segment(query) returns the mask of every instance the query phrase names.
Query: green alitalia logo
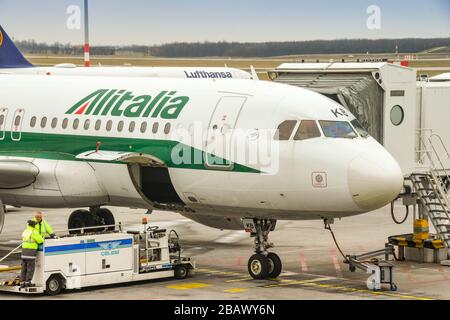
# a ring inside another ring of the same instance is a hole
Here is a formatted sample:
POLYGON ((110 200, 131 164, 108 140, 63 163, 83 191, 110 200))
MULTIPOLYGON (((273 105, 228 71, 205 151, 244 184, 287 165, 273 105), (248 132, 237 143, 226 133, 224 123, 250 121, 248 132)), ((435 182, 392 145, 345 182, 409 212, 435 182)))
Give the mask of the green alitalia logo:
POLYGON ((155 95, 135 95, 132 91, 128 91, 123 89, 99 89, 86 96, 72 106, 65 114, 90 115, 136 117, 172 119, 176 119, 189 100, 189 97, 177 95, 177 91, 171 91, 167 90, 159 92, 155 95))

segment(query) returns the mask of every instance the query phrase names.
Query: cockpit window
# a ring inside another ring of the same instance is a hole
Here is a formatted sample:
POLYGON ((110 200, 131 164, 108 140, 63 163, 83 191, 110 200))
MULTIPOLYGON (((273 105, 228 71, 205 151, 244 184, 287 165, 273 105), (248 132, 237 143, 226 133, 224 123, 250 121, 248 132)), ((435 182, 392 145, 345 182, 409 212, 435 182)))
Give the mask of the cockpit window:
POLYGON ((275 140, 289 140, 295 127, 298 121, 294 120, 284 120, 278 127, 274 137, 275 140))
POLYGON ((356 133, 351 126, 349 122, 343 121, 330 121, 320 120, 319 122, 323 132, 326 137, 337 138, 357 138, 357 134, 356 133))
POLYGON ((351 121, 351 125, 352 124, 354 128, 361 137, 365 138, 369 136, 369 134, 366 130, 359 122, 357 119, 355 119, 351 121))
POLYGON ((321 135, 320 131, 315 121, 313 120, 302 120, 294 136, 294 140, 304 140, 314 138, 322 136, 321 135))

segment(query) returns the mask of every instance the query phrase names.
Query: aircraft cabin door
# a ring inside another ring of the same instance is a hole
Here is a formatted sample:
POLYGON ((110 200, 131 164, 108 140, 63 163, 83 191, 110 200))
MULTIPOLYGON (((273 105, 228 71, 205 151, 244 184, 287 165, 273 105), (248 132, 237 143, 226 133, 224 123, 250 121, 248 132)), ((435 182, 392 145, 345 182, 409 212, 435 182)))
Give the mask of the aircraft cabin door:
POLYGON ((233 155, 231 151, 233 133, 238 117, 247 98, 240 96, 227 96, 220 99, 213 113, 209 124, 206 142, 205 146, 206 158, 205 166, 210 168, 225 169, 232 170, 232 163, 229 158, 233 155))
POLYGON ((5 132, 6 122, 7 118, 8 110, 7 108, 1 108, 0 111, 0 141, 5 139, 5 132))
POLYGON ((14 114, 11 131, 11 139, 14 141, 20 141, 21 137, 21 129, 24 113, 24 109, 17 109, 14 114))

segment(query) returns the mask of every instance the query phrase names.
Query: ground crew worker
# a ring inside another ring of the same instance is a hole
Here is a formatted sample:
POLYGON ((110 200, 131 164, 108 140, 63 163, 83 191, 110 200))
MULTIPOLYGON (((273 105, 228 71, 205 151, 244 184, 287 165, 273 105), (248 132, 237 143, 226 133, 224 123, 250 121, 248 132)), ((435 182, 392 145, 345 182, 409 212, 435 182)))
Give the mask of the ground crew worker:
POLYGON ((34 221, 36 222, 36 229, 43 238, 56 238, 56 236, 53 230, 53 229, 48 222, 43 219, 43 215, 41 211, 37 211, 35 215, 34 221))
POLYGON ((20 279, 20 284, 21 288, 29 286, 35 286, 31 283, 34 273, 36 256, 39 245, 43 243, 44 239, 39 233, 36 229, 36 222, 30 219, 27 223, 27 229, 23 232, 22 237, 23 242, 22 245, 22 251, 21 255, 22 261, 20 279))

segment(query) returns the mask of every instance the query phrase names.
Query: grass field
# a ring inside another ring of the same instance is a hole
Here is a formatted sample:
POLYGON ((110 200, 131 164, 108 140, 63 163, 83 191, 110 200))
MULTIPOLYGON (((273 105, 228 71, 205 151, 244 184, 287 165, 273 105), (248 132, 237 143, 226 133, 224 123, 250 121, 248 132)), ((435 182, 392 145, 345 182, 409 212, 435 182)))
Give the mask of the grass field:
MULTIPOLYGON (((369 57, 374 59, 381 58, 395 59, 395 55, 380 55, 320 55, 296 56, 288 56, 269 58, 200 58, 196 59, 192 58, 163 58, 120 56, 103 56, 99 57, 93 56, 90 63, 95 66, 99 65, 104 66, 148 66, 159 67, 163 66, 170 67, 221 67, 225 66, 243 69, 249 71, 252 64, 255 67, 261 79, 268 79, 266 70, 274 68, 285 62, 301 62, 303 59, 306 62, 316 62, 318 59, 320 62, 339 61, 343 59, 347 61, 354 61, 357 59, 366 59, 369 57)), ((425 73, 431 76, 445 72, 449 72, 450 64, 450 57, 447 55, 431 55, 423 54, 419 58, 424 60, 414 60, 410 62, 410 67, 421 68, 426 68, 430 67, 436 69, 428 71, 418 71, 421 73, 425 73)), ((27 58, 34 64, 42 66, 51 66, 62 63, 73 63, 77 65, 83 65, 83 58, 71 56, 46 56, 28 55, 27 58)))

